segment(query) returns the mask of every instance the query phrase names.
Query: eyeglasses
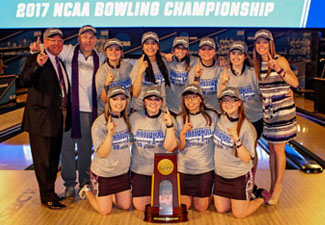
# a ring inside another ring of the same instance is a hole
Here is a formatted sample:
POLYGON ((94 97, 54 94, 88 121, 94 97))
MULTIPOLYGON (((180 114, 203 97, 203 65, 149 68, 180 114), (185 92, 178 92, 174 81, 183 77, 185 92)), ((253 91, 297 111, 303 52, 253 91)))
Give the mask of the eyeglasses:
POLYGON ((222 98, 221 101, 223 103, 234 103, 240 100, 237 98, 222 98))
POLYGON ((155 102, 161 101, 161 98, 157 97, 148 97, 150 98, 146 98, 145 100, 152 101, 157 101, 155 102))
POLYGON ((191 94, 189 95, 185 95, 184 98, 185 101, 194 100, 195 100, 200 96, 195 94, 191 94))

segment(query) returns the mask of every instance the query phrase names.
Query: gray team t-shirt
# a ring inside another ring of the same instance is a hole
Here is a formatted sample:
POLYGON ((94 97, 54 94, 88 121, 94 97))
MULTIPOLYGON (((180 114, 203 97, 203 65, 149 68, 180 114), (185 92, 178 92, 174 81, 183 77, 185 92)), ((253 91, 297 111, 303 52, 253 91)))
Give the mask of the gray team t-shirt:
MULTIPOLYGON (((214 154, 215 164, 215 170, 216 174, 225 178, 235 178, 246 174, 252 169, 253 165, 252 160, 248 163, 244 163, 239 158, 235 156, 236 148, 234 142, 227 132, 227 128, 231 128, 235 126, 237 122, 230 122, 226 115, 222 115, 219 120, 215 128, 214 133, 215 155, 214 154)), ((255 156, 255 149, 256 132, 252 124, 248 120, 244 120, 240 132, 239 137, 242 143, 249 152, 252 158, 256 157, 255 156)))
MULTIPOLYGON (((217 66, 216 62, 213 66, 207 67, 201 64, 202 69, 203 67, 203 71, 200 78, 200 84, 206 105, 206 106, 215 110, 220 113, 220 106, 218 101, 217 92, 217 85, 218 79, 220 75, 221 69, 221 67, 217 66)), ((194 66, 190 71, 189 74, 189 84, 193 83, 194 82, 195 74, 194 72, 195 68, 194 66)))
MULTIPOLYGON (((147 87, 155 85, 161 88, 161 92, 164 100, 163 103, 163 108, 165 107, 166 101, 166 91, 165 80, 162 73, 160 71, 157 63, 155 62, 156 63, 151 63, 155 77, 156 82, 157 84, 152 83, 145 80, 145 72, 143 73, 143 77, 141 90, 140 95, 136 98, 132 96, 131 107, 132 108, 136 110, 142 110, 144 109, 143 102, 143 97, 144 91, 147 87)), ((134 65, 131 71, 130 76, 133 85, 136 79, 136 77, 140 63, 141 63, 141 59, 139 59, 134 65)))
MULTIPOLYGON (((215 125, 218 120, 218 117, 216 113, 212 111, 207 111, 211 118, 212 122, 210 126, 207 123, 201 112, 200 114, 194 115, 189 115, 189 121, 193 126, 192 130, 188 131, 186 134, 186 145, 184 149, 178 153, 178 171, 183 173, 190 174, 201 174, 210 171, 214 170, 214 155, 213 134, 215 125)), ((177 136, 179 137, 180 132, 183 127, 183 119, 181 115, 179 115, 176 120, 177 120, 177 136)))
POLYGON ((99 68, 96 74, 96 88, 97 94, 98 110, 99 114, 103 112, 106 104, 101 101, 101 95, 104 85, 109 69, 111 69, 111 73, 114 75, 114 79, 112 83, 108 86, 111 88, 117 86, 124 88, 127 92, 130 97, 130 89, 132 85, 130 77, 130 73, 132 68, 132 65, 128 62, 121 60, 120 65, 118 68, 114 69, 109 67, 108 63, 106 62, 101 66, 99 68))
MULTIPOLYGON (((182 97, 181 95, 186 85, 188 85, 188 77, 189 71, 186 71, 185 68, 186 65, 184 60, 178 63, 174 56, 173 61, 168 63, 167 66, 169 69, 170 86, 167 86, 166 97, 167 105, 170 111, 171 111, 177 114, 181 112, 182 108, 182 97)), ((190 69, 194 66, 197 61, 197 57, 192 57, 191 55, 190 60, 190 69)))
MULTIPOLYGON (((230 75, 230 79, 225 87, 237 87, 241 94, 243 100, 244 106, 244 111, 246 116, 251 122, 255 122, 263 118, 262 100, 261 101, 259 88, 254 68, 246 68, 243 74, 239 76, 233 74, 230 69, 226 72, 230 75)), ((222 72, 218 82, 218 96, 221 91, 221 86, 222 72)))
POLYGON ((123 118, 112 118, 112 121, 116 124, 115 131, 113 136, 112 149, 108 156, 105 158, 100 157, 97 151, 102 144, 104 140, 107 135, 107 127, 105 118, 103 113, 94 122, 92 128, 92 138, 95 151, 95 155, 93 160, 91 164, 91 171, 95 173, 96 175, 104 177, 111 177, 121 175, 126 173, 129 171, 130 163, 130 156, 131 136, 128 130, 127 124, 125 122, 123 118))
POLYGON ((131 170, 136 173, 144 175, 153 175, 154 159, 154 153, 168 153, 163 146, 164 141, 166 132, 166 127, 163 121, 163 112, 156 118, 150 118, 146 115, 144 111, 138 111, 130 114, 130 119, 131 133, 133 137, 132 152, 132 157, 131 170))

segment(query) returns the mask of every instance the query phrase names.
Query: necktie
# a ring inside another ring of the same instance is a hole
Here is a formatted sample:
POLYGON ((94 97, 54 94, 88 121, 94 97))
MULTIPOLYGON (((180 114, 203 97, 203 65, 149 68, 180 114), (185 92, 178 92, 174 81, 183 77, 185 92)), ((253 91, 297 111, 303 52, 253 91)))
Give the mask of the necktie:
POLYGON ((56 55, 55 60, 56 60, 56 64, 59 76, 59 81, 62 94, 62 105, 65 106, 67 105, 67 95, 65 83, 62 70, 59 59, 56 55))

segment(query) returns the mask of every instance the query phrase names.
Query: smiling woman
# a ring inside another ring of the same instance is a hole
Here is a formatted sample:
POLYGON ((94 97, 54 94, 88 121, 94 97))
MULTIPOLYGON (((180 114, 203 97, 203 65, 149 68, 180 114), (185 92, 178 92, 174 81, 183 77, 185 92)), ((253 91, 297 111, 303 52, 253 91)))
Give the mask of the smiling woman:
POLYGON ((163 97, 160 88, 155 86, 152 86, 145 89, 143 94, 144 102, 144 110, 140 110, 133 113, 130 116, 131 133, 134 140, 132 148, 131 178, 132 188, 132 198, 134 207, 139 210, 144 211, 145 205, 150 203, 151 187, 151 179, 154 169, 154 157, 155 153, 165 153, 174 151, 177 146, 177 140, 174 129, 174 120, 167 108, 165 113, 160 110, 163 102, 163 97))
POLYGON ((180 173, 181 193, 181 202, 186 205, 188 209, 193 205, 196 210, 201 211, 205 211, 208 207, 211 194, 214 173, 213 146, 213 141, 212 137, 214 126, 218 119, 217 114, 213 111, 206 108, 201 88, 198 85, 193 84, 186 86, 182 93, 182 113, 176 118, 177 122, 177 134, 179 137, 179 141, 178 148, 180 152, 178 154, 178 172, 180 173))
POLYGON ((133 97, 131 107, 134 110, 143 110, 143 95, 146 88, 154 85, 161 88, 161 92, 163 100, 163 108, 165 107, 166 101, 166 86, 170 86, 169 73, 168 69, 166 65, 166 61, 163 59, 159 50, 160 48, 158 35, 154 32, 147 32, 142 35, 141 41, 143 53, 142 57, 136 62, 131 71, 130 76, 132 81, 133 89, 133 97))

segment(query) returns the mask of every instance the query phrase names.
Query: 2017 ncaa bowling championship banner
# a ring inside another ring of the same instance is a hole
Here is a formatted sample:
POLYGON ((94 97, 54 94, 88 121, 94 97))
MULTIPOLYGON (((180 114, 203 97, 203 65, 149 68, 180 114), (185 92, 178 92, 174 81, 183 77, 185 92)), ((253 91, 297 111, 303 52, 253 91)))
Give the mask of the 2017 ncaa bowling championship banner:
POLYGON ((183 1, 171 0, 68 0, 3 0, 0 4, 0 28, 34 28, 57 27, 79 27, 85 24, 90 24, 96 27, 206 27, 263 27, 296 28, 316 28, 324 27, 325 22, 324 9, 325 3, 321 0, 211 0, 189 0, 183 1))

